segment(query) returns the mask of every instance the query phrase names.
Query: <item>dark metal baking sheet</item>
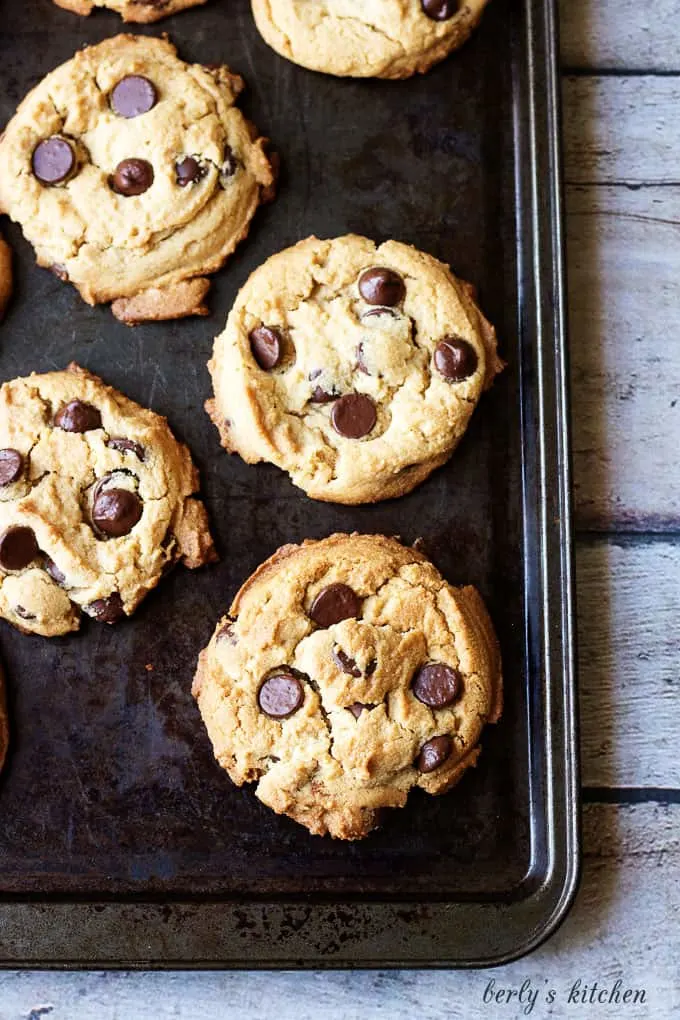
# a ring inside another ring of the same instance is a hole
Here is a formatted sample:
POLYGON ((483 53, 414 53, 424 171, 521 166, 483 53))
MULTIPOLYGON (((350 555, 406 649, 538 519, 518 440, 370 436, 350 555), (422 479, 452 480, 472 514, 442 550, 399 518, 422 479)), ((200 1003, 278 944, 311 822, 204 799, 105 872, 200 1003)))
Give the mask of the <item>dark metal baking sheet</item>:
MULTIPOLYGON (((214 0, 141 32, 168 32, 185 59, 227 63, 248 79, 244 108, 282 153, 283 172, 278 202, 259 212, 250 238, 214 281, 211 318, 126 328, 104 308, 90 309, 47 271, 37 269, 17 227, 2 224, 16 250, 17 294, 0 336, 0 379, 64 366, 74 358, 135 399, 165 414, 198 459, 222 561, 200 572, 175 571, 132 617, 111 629, 86 620, 81 634, 47 642, 0 625, 0 644, 9 675, 13 746, 0 791, 0 963, 11 966, 268 966, 475 965, 500 962, 528 950, 558 924, 574 895, 578 869, 577 796, 568 440, 557 119, 556 28, 553 0, 492 0, 479 30, 465 48, 427 76, 402 83, 338 80, 304 71, 272 54, 255 31, 247 0, 214 0), (474 582, 487 598, 502 643, 506 688, 505 717, 484 734, 481 762, 450 795, 439 798, 413 795, 407 808, 389 815, 382 830, 357 845, 321 839, 263 807, 248 789, 237 790, 216 765, 189 688, 197 655, 239 585, 263 558, 285 542, 351 529, 422 538, 435 563, 452 582, 474 582), (210 388, 205 363, 239 287, 263 258, 306 235, 332 236, 349 231, 410 242, 443 259, 479 287, 482 307, 498 328, 508 368, 482 402, 455 458, 410 496, 373 507, 335 507, 310 501, 271 466, 250 467, 223 453, 202 407, 210 388)), ((121 31, 119 19, 104 11, 82 20, 44 0, 3 0, 0 15, 0 124, 6 121, 27 89, 79 47, 121 31)))

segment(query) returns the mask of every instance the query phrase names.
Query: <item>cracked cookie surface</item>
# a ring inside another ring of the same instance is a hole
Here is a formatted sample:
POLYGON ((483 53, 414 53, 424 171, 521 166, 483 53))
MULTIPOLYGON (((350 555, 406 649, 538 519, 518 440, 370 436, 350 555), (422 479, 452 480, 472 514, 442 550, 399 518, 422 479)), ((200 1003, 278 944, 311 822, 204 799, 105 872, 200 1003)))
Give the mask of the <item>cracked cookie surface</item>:
POLYGON ((81 611, 103 623, 113 623, 133 610, 177 560, 193 568, 216 559, 204 506, 195 496, 200 481, 188 449, 174 438, 164 418, 139 406, 80 367, 72 365, 66 370, 17 379, 0 386, 0 615, 22 631, 52 637, 79 629, 81 611))
POLYGON ((87 16, 97 9, 103 7, 115 11, 121 15, 123 21, 127 23, 152 23, 186 9, 203 4, 207 0, 53 0, 57 5, 76 14, 87 16))
POLYGON ((444 793, 454 785, 479 754, 478 742, 484 725, 499 719, 502 703, 501 665, 496 637, 482 600, 474 588, 452 588, 422 554, 384 536, 340 535, 281 548, 246 581, 199 659, 193 690, 217 760, 237 785, 256 781, 256 795, 266 805, 306 826, 314 834, 358 840, 379 824, 381 809, 402 806, 415 785, 434 795, 444 793))
POLYGON ((495 332, 475 304, 473 287, 456 279, 445 264, 411 247, 391 240, 378 247, 366 238, 350 235, 332 240, 310 238, 270 258, 254 272, 239 293, 209 364, 216 398, 205 404, 226 448, 250 463, 269 461, 288 472, 293 482, 315 499, 348 504, 371 502, 407 494, 449 458, 462 436, 483 390, 503 366, 497 357, 495 332))
POLYGON ((0 141, 0 208, 19 224, 35 249, 38 263, 74 285, 88 304, 111 302, 114 315, 128 323, 208 313, 203 301, 210 285, 204 274, 218 270, 246 234, 259 203, 271 197, 275 178, 265 151, 265 142, 234 105, 244 82, 226 68, 183 63, 167 39, 121 35, 77 52, 74 58, 48 75, 22 102, 0 141))
POLYGON ((478 23, 488 0, 251 0, 253 12, 258 28, 266 42, 279 54, 307 68, 340 76, 375 77, 398 79, 425 72, 464 43, 478 23))

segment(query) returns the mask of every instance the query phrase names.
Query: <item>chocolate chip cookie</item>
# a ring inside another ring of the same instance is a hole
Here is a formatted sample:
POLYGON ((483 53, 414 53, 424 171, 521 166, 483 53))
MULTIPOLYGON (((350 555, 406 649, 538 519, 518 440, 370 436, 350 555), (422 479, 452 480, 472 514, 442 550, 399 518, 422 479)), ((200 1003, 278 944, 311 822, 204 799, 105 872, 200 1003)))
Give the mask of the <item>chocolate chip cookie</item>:
POLYGON ((287 471, 294 483, 316 499, 348 504, 372 502, 408 493, 448 459, 462 436, 482 392, 502 366, 497 356, 495 333, 475 304, 473 288, 455 278, 445 265, 411 247, 392 241, 378 247, 366 238, 352 235, 332 240, 308 239, 272 257, 253 273, 240 292, 209 363, 216 397, 205 406, 219 431, 223 446, 251 463, 267 460, 287 471))
POLYGON ((501 668, 497 643, 487 612, 475 588, 453 589, 422 554, 384 536, 336 534, 324 540, 283 547, 246 581, 200 657, 193 689, 218 761, 237 785, 256 781, 256 794, 263 803, 305 825, 312 833, 346 839, 360 839, 378 824, 382 808, 403 806, 415 785, 434 795, 448 791, 477 759, 482 728, 500 717, 502 698, 501 668))
POLYGON ((104 7, 118 12, 124 22, 133 23, 151 23, 191 7, 203 4, 207 0, 53 0, 57 5, 65 9, 84 16, 91 14, 96 8, 104 7))
POLYGON ((0 141, 0 207, 19 223, 36 251, 38 263, 74 285, 87 303, 113 302, 113 313, 126 323, 207 314, 204 300, 210 284, 203 274, 217 271, 246 234, 258 204, 271 196, 274 178, 263 140, 234 106, 244 82, 225 67, 184 64, 166 39, 121 35, 81 51, 46 77, 23 101, 0 141))
POLYGON ((0 236, 0 323, 3 318, 12 293, 13 285, 12 262, 12 254, 9 245, 0 236))
POLYGON ((17 379, 0 386, 0 615, 20 630, 51 637, 79 629, 81 612, 110 625, 131 612, 177 560, 192 568, 216 559, 204 506, 195 496, 200 481, 188 449, 174 438, 164 418, 138 405, 75 364, 65 370, 17 379))
POLYGON ((253 13, 258 27, 266 42, 281 55, 307 68, 340 76, 393 78, 407 78, 418 72, 424 73, 464 43, 478 23, 488 0, 383 0, 375 4, 363 0, 252 0, 253 13))

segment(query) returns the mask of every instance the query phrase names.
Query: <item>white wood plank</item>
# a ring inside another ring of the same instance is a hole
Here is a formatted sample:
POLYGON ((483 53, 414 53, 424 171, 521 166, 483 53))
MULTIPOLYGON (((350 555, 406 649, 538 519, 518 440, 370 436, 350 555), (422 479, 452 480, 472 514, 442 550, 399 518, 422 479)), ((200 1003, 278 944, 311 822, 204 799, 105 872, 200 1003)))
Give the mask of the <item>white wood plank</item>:
POLYGON ((531 1015, 536 1020, 596 1017, 632 1020, 667 1020, 680 1014, 680 984, 678 980, 680 892, 680 806, 644 805, 620 809, 603 805, 587 806, 584 815, 585 862, 582 888, 573 911, 557 934, 530 957, 503 968, 480 972, 391 972, 301 973, 37 974, 14 972, 0 977, 0 1015, 3 1020, 26 1020, 32 1010, 51 1007, 50 1020, 139 1020, 151 1015, 157 1020, 240 1020, 257 1016, 258 1020, 392 1020, 501 1020, 531 1015), (591 989, 594 982, 610 991, 619 978, 623 988, 645 990, 644 1003, 577 1005, 569 1002, 569 993, 578 978, 591 989), (494 990, 520 988, 524 981, 540 995, 530 1013, 523 1006, 484 1003, 484 994, 493 979, 494 990), (554 987, 556 1002, 547 1005, 545 998, 554 987))
POLYGON ((569 68, 680 71, 680 58, 677 29, 680 22, 680 0, 656 0, 652 6, 636 0, 560 0, 561 49, 563 64, 569 68))
POLYGON ((600 540, 577 548, 581 734, 583 784, 588 786, 680 788, 680 755, 677 748, 680 729, 680 675, 678 671, 678 620, 680 616, 680 545, 657 541, 623 546, 600 540))
POLYGON ((567 219, 575 493, 578 526, 586 528, 667 528, 680 526, 680 486, 671 465, 677 463, 680 428, 680 188, 669 188, 571 187, 567 196, 567 219))
POLYGON ((572 183, 595 183, 666 184, 680 182, 680 120, 677 114, 680 107, 680 76, 658 77, 568 77, 563 78, 564 124, 564 148, 566 180, 572 183))

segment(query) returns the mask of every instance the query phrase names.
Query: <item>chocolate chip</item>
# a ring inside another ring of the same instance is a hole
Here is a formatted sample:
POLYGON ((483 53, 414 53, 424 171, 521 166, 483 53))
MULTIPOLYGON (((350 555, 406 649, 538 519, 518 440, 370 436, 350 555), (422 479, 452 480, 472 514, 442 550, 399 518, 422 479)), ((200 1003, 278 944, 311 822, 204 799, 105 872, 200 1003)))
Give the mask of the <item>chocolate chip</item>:
POLYGON ((14 483, 21 475, 23 470, 23 458, 20 452, 12 448, 0 449, 0 488, 14 483))
POLYGON ((364 710, 369 711, 376 707, 375 704, 367 704, 359 702, 356 702, 346 708, 354 717, 356 719, 358 719, 364 710))
POLYGON ((250 331, 249 338, 251 351, 259 367, 266 371, 276 368, 281 360, 283 353, 282 336, 277 328, 262 325, 250 331))
POLYGON ((365 350, 364 343, 362 342, 358 344, 356 351, 356 366, 358 370, 367 375, 371 374, 367 366, 365 359, 365 350))
POLYGON ((7 570, 19 570, 28 566, 38 555, 38 545, 34 533, 30 528, 23 526, 15 526, 7 529, 0 538, 0 565, 7 570))
POLYGON ((328 403, 338 399, 338 394, 333 392, 326 391, 318 385, 312 392, 310 396, 310 402, 315 403, 328 403))
POLYGON ((453 703, 460 695, 462 688, 462 678, 458 670, 443 663, 434 662, 421 667, 416 673, 412 683, 412 689, 415 696, 418 700, 432 708, 443 708, 453 703))
POLYGON ((145 160, 137 158, 128 158, 119 163, 110 182, 112 189, 117 193, 126 197, 139 195, 147 191, 152 185, 154 178, 154 171, 150 163, 145 160))
POLYGON ((141 500, 137 494, 126 489, 118 488, 97 491, 93 500, 92 513, 92 520, 98 530, 109 537, 120 537, 129 533, 139 520, 142 514, 143 505, 141 500))
POLYGON ((35 176, 40 182, 46 185, 52 185, 64 182, 74 170, 76 163, 75 155, 72 147, 69 142, 58 136, 53 136, 40 142, 33 151, 32 160, 32 169, 35 176))
POLYGON ((69 282, 69 276, 67 271, 64 266, 58 264, 54 264, 49 267, 50 271, 59 279, 63 282, 69 282))
POLYGON ((355 591, 350 587, 341 583, 333 583, 320 591, 314 600, 309 611, 309 616, 318 626, 326 628, 345 619, 357 618, 361 611, 361 600, 355 591))
POLYGON ((46 557, 44 567, 47 572, 55 582, 61 585, 65 582, 65 576, 50 557, 46 557))
POLYGON ((28 620, 33 620, 36 618, 35 614, 31 613, 22 606, 17 604, 14 608, 16 615, 23 619, 28 620))
POLYGON ((459 0, 421 0, 421 7, 426 16, 432 20, 439 21, 444 21, 453 17, 459 11, 459 0))
POLYGON ((55 416, 54 421, 55 425, 67 432, 82 433, 102 427, 101 415, 98 409, 88 403, 77 400, 73 400, 60 409, 55 416))
POLYGON ((459 337, 450 336, 441 341, 434 350, 434 365, 439 372, 447 381, 459 382, 474 374, 478 365, 478 356, 471 344, 459 337))
POLYGON ((374 674, 377 667, 377 659, 373 659, 366 665, 365 676, 369 677, 374 674))
POLYGON ((105 445, 121 452, 133 452, 142 463, 145 458, 145 454, 144 447, 135 441, 125 438, 119 438, 115 437, 107 440, 105 445))
POLYGON ((422 773, 426 774, 436 770, 450 757, 453 747, 453 743, 451 737, 447 735, 442 735, 433 738, 425 743, 421 748, 415 763, 417 769, 422 773))
POLYGON ((362 677, 362 673, 355 660, 348 655, 341 649, 336 647, 332 652, 332 657, 335 662, 343 672, 356 678, 362 677))
POLYGON ((389 307, 376 307, 367 310, 362 313, 361 318, 362 322, 366 322, 370 325, 380 325, 382 320, 396 320, 400 318, 400 313, 393 308, 389 307))
POLYGON ((258 703, 261 710, 270 717, 276 719, 283 719, 289 717, 300 708, 304 700, 304 691, 301 681, 291 673, 286 671, 282 671, 267 678, 262 684, 258 693, 258 703))
POLYGON ((207 170, 195 157, 187 156, 175 164, 176 177, 177 183, 180 187, 184 187, 188 184, 195 182, 203 178, 207 174, 207 170))
POLYGON ((335 403, 331 412, 331 422, 336 432, 345 438, 358 439, 368 435, 376 424, 377 418, 376 408, 372 399, 367 395, 358 393, 351 393, 339 398, 335 403))
POLYGON ((133 118, 148 112, 156 105, 157 99, 156 89, 149 79, 140 75, 130 75, 121 79, 111 91, 111 106, 115 113, 127 119, 133 118))
POLYGON ((226 641, 232 645, 237 645, 237 638, 235 634, 235 625, 234 621, 229 620, 221 627, 216 636, 216 641, 226 641))
POLYGON ((359 278, 358 285, 359 291, 363 299, 369 304, 392 307, 401 303, 405 296, 405 285, 401 276, 393 270, 382 267, 376 267, 364 271, 359 278))
POLYGON ((119 592, 114 592, 109 596, 95 601, 85 608, 87 612, 100 622, 108 624, 112 624, 118 621, 124 613, 123 603, 119 592))
POLYGON ((225 145, 223 162, 220 173, 220 182, 224 185, 232 177, 236 174, 239 165, 238 161, 229 145, 225 145))

